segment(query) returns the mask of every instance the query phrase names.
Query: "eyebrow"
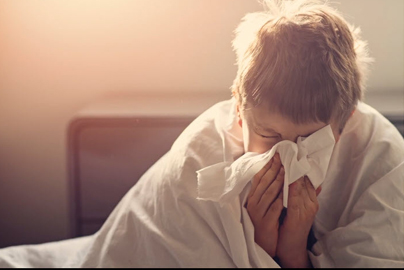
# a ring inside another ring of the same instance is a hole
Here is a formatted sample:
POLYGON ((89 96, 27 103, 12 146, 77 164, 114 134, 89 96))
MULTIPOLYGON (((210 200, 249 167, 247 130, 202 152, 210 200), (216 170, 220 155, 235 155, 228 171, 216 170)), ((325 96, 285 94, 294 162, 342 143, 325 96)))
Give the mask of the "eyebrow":
POLYGON ((257 129, 258 127, 258 129, 266 132, 270 132, 275 133, 280 135, 280 133, 271 128, 267 127, 265 127, 255 122, 254 125, 255 123, 254 127, 257 129))
MULTIPOLYGON (((271 128, 267 127, 265 127, 261 125, 256 122, 255 123, 255 118, 254 121, 254 129, 257 130, 257 128, 260 130, 267 132, 275 133, 282 136, 282 134, 278 132, 271 128)), ((298 134, 299 137, 308 137, 317 131, 319 130, 317 130, 312 132, 311 132, 307 134, 303 135, 298 134)))

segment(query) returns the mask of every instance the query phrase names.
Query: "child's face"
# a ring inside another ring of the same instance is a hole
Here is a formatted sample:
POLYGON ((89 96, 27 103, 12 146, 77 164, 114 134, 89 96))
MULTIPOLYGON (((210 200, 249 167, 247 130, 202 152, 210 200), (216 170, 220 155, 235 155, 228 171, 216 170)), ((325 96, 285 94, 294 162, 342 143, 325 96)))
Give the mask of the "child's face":
MULTIPOLYGON (((269 112, 264 106, 258 106, 242 111, 238 109, 239 115, 239 123, 241 126, 243 131, 244 145, 244 152, 250 152, 263 153, 271 149, 274 145, 283 140, 289 140, 295 142, 299 136, 306 137, 327 125, 326 123, 320 122, 315 122, 307 124, 301 124, 299 125, 295 124, 286 118, 278 114, 269 112)), ((331 124, 335 139, 337 142, 339 135, 336 125, 331 124)))

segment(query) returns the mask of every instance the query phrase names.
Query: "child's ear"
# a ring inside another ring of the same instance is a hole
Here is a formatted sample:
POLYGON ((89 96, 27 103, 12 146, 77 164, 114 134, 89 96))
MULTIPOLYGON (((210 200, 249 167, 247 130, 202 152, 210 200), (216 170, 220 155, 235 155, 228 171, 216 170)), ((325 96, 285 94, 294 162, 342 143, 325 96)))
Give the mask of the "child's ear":
POLYGON ((350 116, 351 118, 354 113, 356 109, 357 108, 354 108, 351 113, 350 116))
POLYGON ((240 112, 240 106, 241 105, 237 104, 237 120, 240 127, 242 127, 242 120, 240 112))

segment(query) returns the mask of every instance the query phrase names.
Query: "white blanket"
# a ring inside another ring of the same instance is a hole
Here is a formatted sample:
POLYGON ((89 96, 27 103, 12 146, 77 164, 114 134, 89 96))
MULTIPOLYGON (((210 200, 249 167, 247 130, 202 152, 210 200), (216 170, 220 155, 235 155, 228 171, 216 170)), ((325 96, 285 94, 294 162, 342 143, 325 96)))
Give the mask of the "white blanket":
MULTIPOLYGON (((279 267, 273 259, 254 242, 254 229, 243 204, 243 199, 249 191, 249 185, 245 186, 237 196, 233 197, 225 204, 197 199, 198 191, 197 171, 222 162, 234 162, 244 153, 241 130, 235 123, 235 101, 231 99, 217 104, 197 118, 179 137, 170 151, 148 170, 139 181, 122 199, 101 229, 93 236, 39 245, 12 247, 0 250, 0 266, 35 267, 43 266, 56 267, 279 267)), ((317 242, 309 254, 315 267, 336 267, 340 266, 363 267, 404 267, 404 189, 404 141, 392 125, 373 109, 361 103, 335 146, 319 198, 320 208, 313 227, 317 242)))

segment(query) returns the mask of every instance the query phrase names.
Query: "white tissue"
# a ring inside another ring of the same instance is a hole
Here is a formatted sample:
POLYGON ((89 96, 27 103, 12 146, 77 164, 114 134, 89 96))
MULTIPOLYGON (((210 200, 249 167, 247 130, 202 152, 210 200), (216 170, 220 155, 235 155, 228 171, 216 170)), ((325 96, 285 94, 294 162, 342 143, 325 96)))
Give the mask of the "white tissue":
POLYGON ((217 201, 221 203, 229 202, 233 198, 239 195, 245 186, 251 181, 254 176, 273 156, 277 151, 285 170, 285 178, 283 191, 283 205, 287 208, 289 185, 306 174, 316 190, 321 185, 324 180, 335 142, 331 127, 328 125, 307 137, 299 137, 296 143, 289 141, 282 141, 275 145, 268 151, 262 154, 248 152, 233 162, 224 162, 213 165, 197 171, 198 179, 198 199, 217 201))

